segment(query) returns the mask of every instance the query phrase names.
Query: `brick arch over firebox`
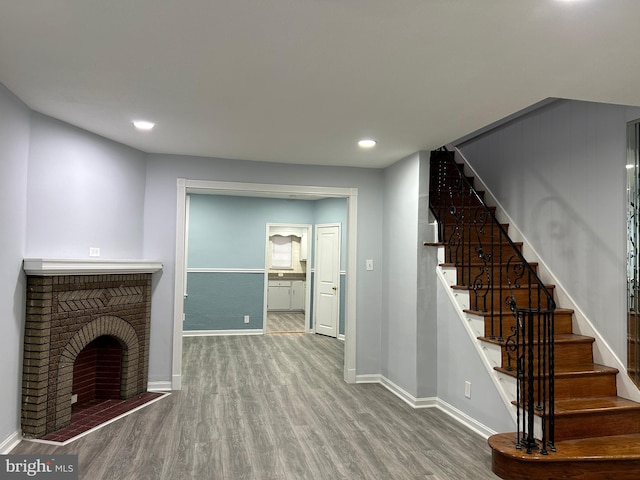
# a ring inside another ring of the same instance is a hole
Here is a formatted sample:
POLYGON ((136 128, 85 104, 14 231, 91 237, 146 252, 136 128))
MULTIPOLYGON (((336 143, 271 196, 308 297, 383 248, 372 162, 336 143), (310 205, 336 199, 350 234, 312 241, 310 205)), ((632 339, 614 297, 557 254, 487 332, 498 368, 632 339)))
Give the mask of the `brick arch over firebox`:
POLYGON ((56 414, 55 429, 66 427, 71 422, 71 401, 74 363, 79 353, 91 342, 101 336, 110 336, 116 339, 122 345, 123 359, 122 357, 120 395, 122 399, 128 399, 142 392, 139 385, 140 365, 139 359, 141 352, 138 336, 131 325, 119 317, 106 315, 90 322, 77 331, 62 351, 60 356, 57 375, 56 414))

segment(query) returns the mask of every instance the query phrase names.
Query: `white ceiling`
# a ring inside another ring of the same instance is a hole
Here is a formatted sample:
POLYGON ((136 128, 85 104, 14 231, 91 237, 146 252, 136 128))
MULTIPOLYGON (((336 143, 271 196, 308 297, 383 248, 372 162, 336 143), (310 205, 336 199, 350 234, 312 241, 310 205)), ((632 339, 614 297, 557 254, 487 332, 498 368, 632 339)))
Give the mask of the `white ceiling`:
POLYGON ((640 106, 640 4, 639 0, 273 0, 0 0, 0 82, 35 110, 144 151, 306 164, 384 167, 417 150, 436 148, 549 96, 640 106), (130 123, 139 117, 158 123, 151 133, 136 132, 130 123), (355 141, 364 136, 376 138, 380 144, 373 150, 359 150, 355 141))

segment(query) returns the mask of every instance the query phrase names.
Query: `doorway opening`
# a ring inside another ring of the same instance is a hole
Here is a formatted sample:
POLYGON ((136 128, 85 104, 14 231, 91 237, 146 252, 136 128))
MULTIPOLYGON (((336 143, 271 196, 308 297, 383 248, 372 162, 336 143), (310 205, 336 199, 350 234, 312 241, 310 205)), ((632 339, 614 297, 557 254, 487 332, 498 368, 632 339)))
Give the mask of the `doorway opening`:
POLYGON ((265 334, 297 333, 305 333, 310 332, 311 295, 311 276, 312 266, 311 257, 312 247, 311 243, 312 225, 308 224, 276 224, 268 223, 266 227, 265 268, 265 297, 263 318, 265 334))
POLYGON ((182 364, 182 343, 186 278, 186 248, 187 216, 186 207, 188 193, 200 194, 289 199, 312 199, 343 198, 347 199, 346 244, 346 278, 344 292, 345 329, 344 380, 349 383, 355 383, 356 379, 356 241, 357 215, 357 188, 302 186, 225 182, 177 179, 177 211, 174 314, 173 349, 172 364, 172 389, 179 390, 181 386, 182 364))

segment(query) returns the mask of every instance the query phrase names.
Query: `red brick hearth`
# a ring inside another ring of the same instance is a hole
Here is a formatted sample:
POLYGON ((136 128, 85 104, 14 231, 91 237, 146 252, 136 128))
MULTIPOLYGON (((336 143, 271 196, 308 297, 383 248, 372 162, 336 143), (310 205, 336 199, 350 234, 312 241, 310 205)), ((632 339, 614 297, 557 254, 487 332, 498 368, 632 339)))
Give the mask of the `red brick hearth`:
POLYGON ((122 273, 65 275, 29 274, 27 267, 27 315, 24 341, 22 423, 23 435, 28 438, 39 438, 68 426, 71 422, 72 398, 77 398, 76 410, 84 405, 107 399, 127 400, 147 391, 151 290, 151 273, 122 273))

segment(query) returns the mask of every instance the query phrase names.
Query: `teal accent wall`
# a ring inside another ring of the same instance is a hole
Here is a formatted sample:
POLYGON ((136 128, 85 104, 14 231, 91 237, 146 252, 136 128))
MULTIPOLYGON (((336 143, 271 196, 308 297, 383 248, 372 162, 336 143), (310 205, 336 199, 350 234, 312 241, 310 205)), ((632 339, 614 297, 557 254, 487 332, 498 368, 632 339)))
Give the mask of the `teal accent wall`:
MULTIPOLYGON (((212 269, 216 272, 187 272, 187 297, 184 304, 185 320, 183 327, 184 331, 263 329, 264 281, 266 227, 268 223, 300 224, 337 223, 342 224, 341 271, 346 267, 346 241, 347 199, 333 198, 312 201, 214 195, 190 194, 189 201, 188 255, 187 269, 212 269), (218 271, 225 270, 258 270, 262 273, 249 272, 218 271), (250 315, 250 324, 243 323, 244 315, 250 315)), ((341 275, 341 295, 339 333, 344 334, 345 312, 345 278, 341 275)), ((309 258, 307 268, 312 268, 313 254, 309 258)), ((315 239, 312 234, 312 252, 315 239)), ((313 302, 310 314, 312 319, 313 302)))
POLYGON ((309 224, 313 223, 316 202, 310 201, 214 195, 190 195, 188 262, 188 268, 240 268, 263 269, 265 265, 265 239, 267 223, 288 223, 309 224))
MULTIPOLYGON (((347 242, 346 228, 348 211, 346 198, 328 198, 314 202, 316 205, 314 221, 315 224, 334 223, 341 223, 341 247, 340 270, 346 270, 347 242)), ((315 255, 315 249, 311 252, 315 255)), ((315 247, 315 242, 313 246, 315 247)))
POLYGON ((263 329, 263 302, 264 274, 258 273, 226 273, 204 272, 192 272, 187 274, 187 297, 184 304, 185 321, 183 325, 183 331, 205 330, 263 329), (250 315, 250 323, 244 324, 244 315, 250 315))

